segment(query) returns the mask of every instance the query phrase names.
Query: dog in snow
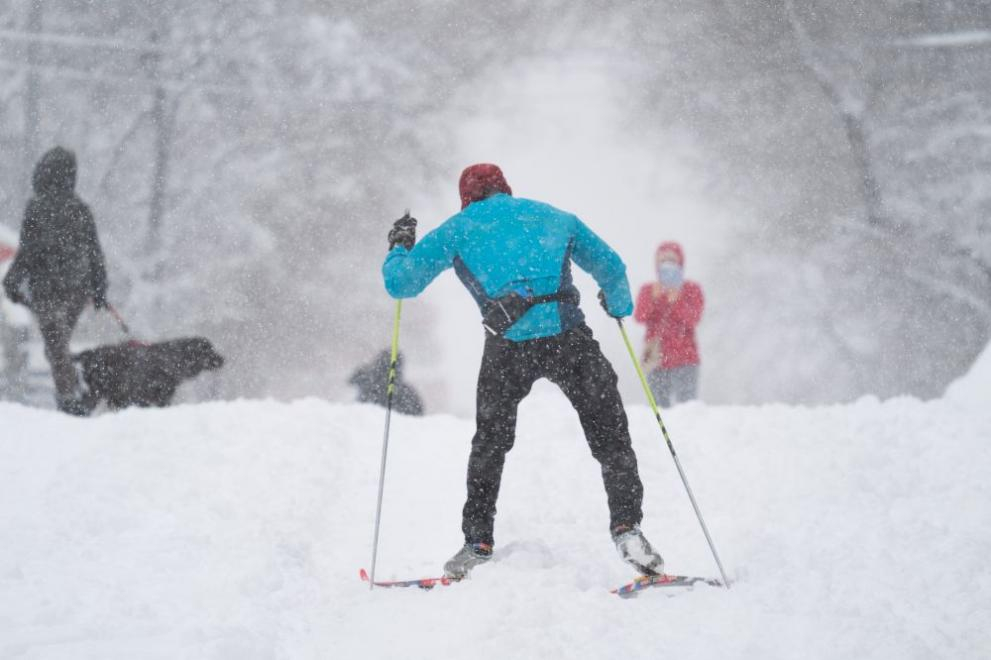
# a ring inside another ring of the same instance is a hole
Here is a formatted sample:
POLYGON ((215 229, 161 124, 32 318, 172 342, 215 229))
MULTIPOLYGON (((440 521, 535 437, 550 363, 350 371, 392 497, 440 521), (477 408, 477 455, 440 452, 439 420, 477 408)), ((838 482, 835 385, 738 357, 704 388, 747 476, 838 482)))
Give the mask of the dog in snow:
POLYGON ((224 363, 224 359, 206 338, 194 337, 147 344, 130 342, 83 351, 73 357, 84 384, 84 399, 91 412, 103 399, 112 411, 135 405, 145 407, 164 407, 170 404, 179 385, 204 371, 219 369, 224 363))

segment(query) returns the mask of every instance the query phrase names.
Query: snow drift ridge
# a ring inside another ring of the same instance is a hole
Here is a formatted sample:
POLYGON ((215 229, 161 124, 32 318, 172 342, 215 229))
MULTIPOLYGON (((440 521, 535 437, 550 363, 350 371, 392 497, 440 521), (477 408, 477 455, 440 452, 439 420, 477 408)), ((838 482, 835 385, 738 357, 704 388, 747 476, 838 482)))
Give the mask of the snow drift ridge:
MULTIPOLYGON (((729 592, 705 587, 670 599, 651 592, 630 603, 606 592, 631 576, 610 545, 602 484, 575 417, 558 393, 540 386, 521 408, 519 437, 507 463, 497 524, 496 558, 465 583, 429 593, 367 590, 356 576, 369 557, 382 421, 381 409, 316 401, 220 403, 160 410, 131 410, 86 421, 2 403, 0 452, 0 658, 146 658, 577 658, 654 657, 667 652, 685 658, 979 658, 991 647, 991 572, 987 563, 991 417, 984 406, 963 407, 958 401, 872 400, 823 408, 682 406, 669 413, 667 423, 735 587, 729 592)), ((450 417, 399 418, 393 427, 379 568, 381 578, 432 575, 460 543, 459 518, 471 422, 450 417)), ((645 529, 675 572, 709 575, 716 570, 649 411, 631 407, 631 427, 646 488, 645 529)))

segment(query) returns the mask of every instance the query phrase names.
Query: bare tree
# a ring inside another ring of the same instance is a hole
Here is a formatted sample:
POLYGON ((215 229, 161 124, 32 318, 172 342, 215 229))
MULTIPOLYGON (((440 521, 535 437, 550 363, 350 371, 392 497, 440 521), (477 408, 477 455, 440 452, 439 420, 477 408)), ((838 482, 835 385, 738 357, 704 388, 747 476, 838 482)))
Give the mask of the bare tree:
MULTIPOLYGON (((39 125, 41 94, 39 77, 36 68, 39 64, 38 43, 32 39, 27 46, 27 67, 25 84, 24 101, 23 168, 25 172, 30 172, 39 153, 39 125)), ((30 34, 38 34, 42 32, 43 24, 43 5, 42 0, 31 0, 28 4, 28 13, 26 31, 30 34)))
POLYGON ((884 224, 884 213, 882 193, 871 149, 868 121, 883 84, 883 78, 878 66, 874 62, 875 56, 873 45, 861 43, 847 44, 842 50, 820 47, 810 35, 797 11, 793 0, 784 0, 786 14, 796 40, 803 63, 834 108, 842 123, 864 207, 865 218, 871 224, 877 226, 884 224), (852 69, 856 72, 846 80, 841 80, 840 68, 852 69), (830 61, 843 58, 845 67, 835 66, 830 61))

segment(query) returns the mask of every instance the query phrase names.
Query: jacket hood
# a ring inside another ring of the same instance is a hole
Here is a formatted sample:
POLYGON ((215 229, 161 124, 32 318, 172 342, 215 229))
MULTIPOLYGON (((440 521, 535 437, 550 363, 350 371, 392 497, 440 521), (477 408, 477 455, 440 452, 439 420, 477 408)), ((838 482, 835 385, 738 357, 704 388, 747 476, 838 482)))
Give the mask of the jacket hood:
POLYGON ((482 163, 469 166, 462 172, 459 183, 459 188, 462 210, 472 203, 483 200, 492 195, 499 193, 512 195, 512 191, 499 167, 493 164, 482 163))
POLYGON ((44 154, 35 168, 32 181, 34 192, 39 195, 44 194, 71 194, 75 189, 77 170, 77 163, 74 153, 61 147, 55 147, 44 154))
MULTIPOLYGON (((391 364, 391 350, 383 350, 377 355, 375 362, 375 368, 378 373, 388 374, 391 364)), ((397 353, 396 376, 397 380, 399 380, 403 370, 403 364, 404 362, 402 352, 397 353)))
POLYGON ((679 243, 671 241, 667 242, 664 242, 659 245, 655 253, 655 262, 658 260, 662 252, 673 252, 676 256, 678 262, 680 266, 684 267, 685 261, 684 253, 683 249, 679 243))

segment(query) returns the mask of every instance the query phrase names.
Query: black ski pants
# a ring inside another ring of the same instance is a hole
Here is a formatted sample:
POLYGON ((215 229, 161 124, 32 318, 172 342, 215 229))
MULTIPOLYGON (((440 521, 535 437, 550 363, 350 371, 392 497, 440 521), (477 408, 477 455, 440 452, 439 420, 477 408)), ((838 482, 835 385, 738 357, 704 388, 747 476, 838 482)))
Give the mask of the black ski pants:
POLYGON ((617 387, 617 376, 585 324, 556 336, 515 343, 499 337, 487 336, 477 387, 477 429, 472 444, 467 475, 467 499, 463 511, 463 530, 466 542, 493 544, 496 505, 506 454, 514 445, 518 404, 526 397, 535 381, 545 377, 560 387, 577 412, 593 457, 600 463, 610 512, 610 529, 641 522, 643 487, 638 473, 636 456, 631 445, 627 419, 617 387))

